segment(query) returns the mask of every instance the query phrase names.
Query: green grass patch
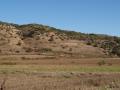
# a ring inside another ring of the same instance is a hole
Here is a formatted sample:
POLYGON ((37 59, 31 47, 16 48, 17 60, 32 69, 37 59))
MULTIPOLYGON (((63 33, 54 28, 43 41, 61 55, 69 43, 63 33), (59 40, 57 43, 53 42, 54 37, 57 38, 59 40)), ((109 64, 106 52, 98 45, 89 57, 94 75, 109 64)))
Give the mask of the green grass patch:
POLYGON ((36 72, 34 73, 45 72, 120 72, 120 66, 87 66, 89 67, 85 66, 77 66, 73 65, 75 66, 71 65, 41 65, 43 66, 35 65, 0 65, 0 73, 19 73, 17 72, 22 73, 32 73, 36 72))

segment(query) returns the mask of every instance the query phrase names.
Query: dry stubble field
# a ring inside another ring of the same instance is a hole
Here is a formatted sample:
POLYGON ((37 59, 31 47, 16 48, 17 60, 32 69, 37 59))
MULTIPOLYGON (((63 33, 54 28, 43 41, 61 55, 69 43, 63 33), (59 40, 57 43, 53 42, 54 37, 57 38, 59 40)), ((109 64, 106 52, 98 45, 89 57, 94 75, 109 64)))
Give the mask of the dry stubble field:
POLYGON ((118 58, 93 58, 85 59, 87 58, 78 59, 66 57, 43 56, 31 55, 18 55, 20 56, 14 55, 3 55, 1 56, 0 57, 0 80, 1 90, 120 90, 120 59, 118 58))

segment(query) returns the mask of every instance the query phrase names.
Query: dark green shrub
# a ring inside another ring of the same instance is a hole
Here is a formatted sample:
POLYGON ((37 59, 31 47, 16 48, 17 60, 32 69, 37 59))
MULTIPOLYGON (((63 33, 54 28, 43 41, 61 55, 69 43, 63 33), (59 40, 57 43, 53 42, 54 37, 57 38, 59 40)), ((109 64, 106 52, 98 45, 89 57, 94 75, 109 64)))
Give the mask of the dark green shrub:
POLYGON ((120 45, 118 46, 117 46, 112 49, 112 53, 116 55, 120 56, 120 45))

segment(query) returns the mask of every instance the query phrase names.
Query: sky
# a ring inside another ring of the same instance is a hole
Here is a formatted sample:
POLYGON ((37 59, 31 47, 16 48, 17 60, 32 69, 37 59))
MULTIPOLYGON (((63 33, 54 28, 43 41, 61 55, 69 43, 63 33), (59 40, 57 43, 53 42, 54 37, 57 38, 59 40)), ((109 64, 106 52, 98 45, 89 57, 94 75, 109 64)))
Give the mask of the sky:
POLYGON ((120 0, 0 0, 0 21, 10 22, 20 24, 35 23, 47 25, 61 29, 68 30, 76 31, 86 33, 91 33, 104 34, 115 35, 120 36, 120 0))

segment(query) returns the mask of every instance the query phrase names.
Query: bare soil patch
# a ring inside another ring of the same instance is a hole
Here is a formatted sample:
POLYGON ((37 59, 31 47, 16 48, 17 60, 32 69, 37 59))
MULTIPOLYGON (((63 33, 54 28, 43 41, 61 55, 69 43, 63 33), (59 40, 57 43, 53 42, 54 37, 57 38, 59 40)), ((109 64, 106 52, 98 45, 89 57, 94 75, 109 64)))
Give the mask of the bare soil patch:
POLYGON ((3 83, 5 77, 6 79, 4 86, 4 90, 120 90, 120 73, 57 73, 51 72, 53 73, 30 74, 10 74, 8 75, 0 74, 0 84, 3 83))

